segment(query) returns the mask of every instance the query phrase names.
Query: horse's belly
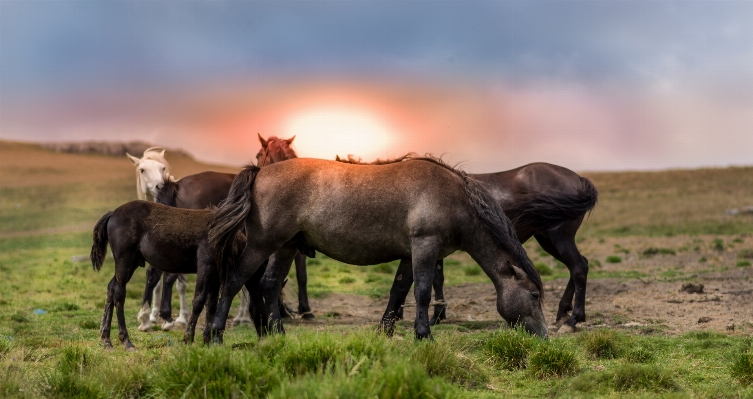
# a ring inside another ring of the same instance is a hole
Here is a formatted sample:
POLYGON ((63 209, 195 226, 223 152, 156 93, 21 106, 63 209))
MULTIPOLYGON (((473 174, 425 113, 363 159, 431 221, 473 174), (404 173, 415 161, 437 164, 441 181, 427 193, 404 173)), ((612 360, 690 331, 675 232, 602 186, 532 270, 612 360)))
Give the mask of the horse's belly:
POLYGON ((305 245, 341 262, 356 265, 370 265, 388 262, 399 259, 410 258, 411 253, 409 239, 400 240, 398 235, 390 237, 382 233, 376 237, 372 235, 361 235, 354 233, 352 234, 331 234, 320 236, 304 234, 306 241, 305 245))
POLYGON ((196 250, 189 248, 180 249, 176 248, 163 249, 162 250, 152 249, 146 251, 142 250, 142 254, 147 262, 154 267, 164 272, 172 273, 193 274, 197 272, 197 267, 196 250))

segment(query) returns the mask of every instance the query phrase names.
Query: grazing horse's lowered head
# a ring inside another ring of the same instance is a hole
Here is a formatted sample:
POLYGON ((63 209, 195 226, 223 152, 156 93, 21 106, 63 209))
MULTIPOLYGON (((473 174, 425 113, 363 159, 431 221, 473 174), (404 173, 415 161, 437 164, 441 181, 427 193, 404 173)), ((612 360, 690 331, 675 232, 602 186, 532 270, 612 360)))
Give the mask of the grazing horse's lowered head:
POLYGON ((266 140, 259 134, 258 136, 262 146, 256 156, 257 160, 257 166, 261 167, 263 166, 290 159, 297 158, 297 155, 291 146, 291 145, 295 138, 295 136, 288 139, 281 139, 275 136, 271 136, 266 140))
POLYGON ((166 181, 175 181, 171 169, 170 165, 164 157, 165 150, 158 147, 152 147, 144 151, 143 157, 140 159, 129 154, 126 155, 136 167, 136 172, 137 182, 136 180, 138 198, 145 201, 147 194, 155 198, 166 181))

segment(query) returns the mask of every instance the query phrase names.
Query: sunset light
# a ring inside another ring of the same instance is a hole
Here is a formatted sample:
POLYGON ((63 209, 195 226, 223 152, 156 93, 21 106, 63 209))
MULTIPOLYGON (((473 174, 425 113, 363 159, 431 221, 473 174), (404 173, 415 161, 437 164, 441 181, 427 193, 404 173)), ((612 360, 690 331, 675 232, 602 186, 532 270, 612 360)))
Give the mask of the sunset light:
POLYGON ((291 117, 284 130, 284 137, 296 136, 295 143, 299 156, 328 159, 332 159, 337 155, 344 156, 352 154, 362 157, 366 160, 384 155, 393 137, 393 133, 379 118, 364 111, 348 109, 329 108, 304 111, 291 117))

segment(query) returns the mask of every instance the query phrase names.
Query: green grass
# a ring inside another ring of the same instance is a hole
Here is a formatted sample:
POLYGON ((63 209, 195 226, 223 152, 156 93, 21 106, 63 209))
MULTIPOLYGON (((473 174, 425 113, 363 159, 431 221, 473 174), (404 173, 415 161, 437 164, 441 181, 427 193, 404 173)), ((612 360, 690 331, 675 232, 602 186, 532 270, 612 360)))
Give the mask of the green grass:
POLYGON ((608 263, 620 263, 622 262, 622 258, 621 256, 613 255, 609 255, 611 256, 607 256, 605 260, 607 264, 608 263))

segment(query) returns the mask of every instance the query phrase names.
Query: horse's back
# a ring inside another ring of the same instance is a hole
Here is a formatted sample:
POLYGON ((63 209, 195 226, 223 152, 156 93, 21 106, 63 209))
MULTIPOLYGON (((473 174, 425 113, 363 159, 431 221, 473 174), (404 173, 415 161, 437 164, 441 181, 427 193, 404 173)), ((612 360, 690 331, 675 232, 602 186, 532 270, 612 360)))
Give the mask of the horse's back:
POLYGON ((394 259, 410 255, 410 237, 431 234, 451 235, 453 228, 460 224, 455 216, 467 211, 468 201, 465 197, 462 179, 452 171, 427 161, 411 160, 381 165, 358 165, 314 159, 294 159, 264 167, 260 170, 253 188, 261 231, 274 231, 278 225, 291 229, 284 234, 303 232, 309 246, 341 260, 356 264, 370 264, 358 256, 362 249, 370 254, 383 253, 386 259, 394 259))
POLYGON ((217 205, 226 198, 235 176, 234 174, 207 171, 187 176, 178 181, 178 191, 176 197, 176 206, 180 208, 197 209, 203 209, 208 207, 217 205))

